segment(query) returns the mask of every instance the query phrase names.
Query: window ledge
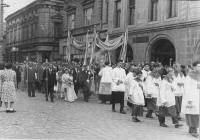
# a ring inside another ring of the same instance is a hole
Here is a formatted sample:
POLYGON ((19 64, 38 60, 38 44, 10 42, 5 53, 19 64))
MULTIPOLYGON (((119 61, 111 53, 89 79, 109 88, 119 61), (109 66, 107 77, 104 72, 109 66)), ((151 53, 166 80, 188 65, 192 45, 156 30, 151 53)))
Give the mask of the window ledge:
POLYGON ((130 29, 131 28, 136 27, 136 24, 132 24, 134 25, 128 25, 130 29))
POLYGON ((159 21, 148 21, 147 25, 150 25, 159 24, 159 21))
POLYGON ((170 18, 166 18, 165 17, 164 22, 168 22, 178 20, 180 18, 178 17, 174 17, 170 18))

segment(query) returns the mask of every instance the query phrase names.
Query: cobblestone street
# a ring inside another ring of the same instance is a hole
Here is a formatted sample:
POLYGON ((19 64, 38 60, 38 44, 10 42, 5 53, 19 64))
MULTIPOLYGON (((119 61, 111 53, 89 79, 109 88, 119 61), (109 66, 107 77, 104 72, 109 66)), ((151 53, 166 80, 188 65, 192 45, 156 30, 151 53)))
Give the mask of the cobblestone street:
MULTIPOLYGON (((184 127, 175 129, 171 122, 171 118, 167 118, 166 124, 170 127, 166 128, 160 127, 157 119, 154 115, 154 119, 141 118, 142 123, 136 123, 132 122, 130 110, 126 115, 119 113, 119 105, 116 106, 117 113, 111 112, 111 105, 100 104, 98 100, 97 102, 97 97, 93 96, 88 103, 83 101, 82 93, 79 98, 79 99, 72 103, 67 102, 62 99, 55 99, 55 103, 47 102, 45 101, 44 94, 36 93, 36 97, 29 98, 25 92, 18 92, 18 100, 15 105, 14 109, 18 112, 14 113, 10 113, 0 112, 0 138, 7 139, 36 139, 56 139, 79 140, 134 140, 132 139, 139 140, 184 140, 192 140, 196 139, 188 134, 188 127, 186 127, 184 119, 180 123, 184 124, 184 127)), ((144 117, 146 113, 145 111, 144 117)))

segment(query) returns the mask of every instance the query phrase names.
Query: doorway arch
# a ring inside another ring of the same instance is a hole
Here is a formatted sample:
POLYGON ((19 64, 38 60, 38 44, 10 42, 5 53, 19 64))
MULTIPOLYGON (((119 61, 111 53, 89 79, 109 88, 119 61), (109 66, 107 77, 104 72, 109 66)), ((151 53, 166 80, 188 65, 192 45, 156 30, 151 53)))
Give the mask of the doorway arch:
POLYGON ((175 62, 177 58, 176 54, 177 50, 176 43, 171 36, 165 34, 161 34, 156 36, 148 43, 145 54, 145 60, 151 62, 149 61, 159 62, 163 64, 164 65, 172 65, 174 61, 175 62), (171 62, 170 60, 171 58, 171 62))
POLYGON ((194 61, 199 60, 200 62, 200 39, 197 43, 194 54, 194 61))
POLYGON ((164 65, 172 65, 176 58, 176 53, 174 45, 168 40, 166 39, 161 39, 157 41, 152 45, 151 50, 151 61, 158 62, 164 65))
MULTIPOLYGON (((128 44, 127 43, 127 48, 126 57, 126 61, 124 62, 131 62, 133 59, 133 51, 132 47, 128 44)), ((116 53, 116 62, 119 60, 120 54, 122 47, 123 46, 121 46, 117 48, 116 53)))

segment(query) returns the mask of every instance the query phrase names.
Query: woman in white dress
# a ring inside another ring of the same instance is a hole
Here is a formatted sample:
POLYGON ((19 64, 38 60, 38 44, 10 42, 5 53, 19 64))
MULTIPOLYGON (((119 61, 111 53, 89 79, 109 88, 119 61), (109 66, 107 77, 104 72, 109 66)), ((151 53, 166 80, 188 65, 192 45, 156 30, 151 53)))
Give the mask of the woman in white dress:
POLYGON ((62 76, 62 89, 61 87, 62 91, 61 89, 62 93, 64 93, 65 100, 67 100, 67 93, 68 85, 67 80, 69 77, 69 70, 67 69, 65 69, 65 72, 62 76))
POLYGON ((73 75, 71 74, 73 74, 70 70, 68 77, 67 81, 66 81, 68 86, 67 87, 67 97, 65 99, 70 102, 76 101, 74 100, 78 98, 77 97, 74 89, 73 80, 73 75))

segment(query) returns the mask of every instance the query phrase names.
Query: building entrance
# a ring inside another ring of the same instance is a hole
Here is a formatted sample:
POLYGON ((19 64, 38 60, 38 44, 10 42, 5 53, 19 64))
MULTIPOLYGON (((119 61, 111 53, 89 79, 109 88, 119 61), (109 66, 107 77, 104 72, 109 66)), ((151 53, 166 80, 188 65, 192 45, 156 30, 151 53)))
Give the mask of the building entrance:
POLYGON ((158 62, 164 65, 169 65, 167 66, 174 64, 172 63, 176 61, 176 53, 174 45, 168 40, 166 39, 161 39, 157 41, 152 45, 151 52, 151 61, 158 62))
POLYGON ((47 58, 48 62, 50 62, 50 52, 46 51, 44 52, 42 52, 42 62, 45 62, 47 58))

